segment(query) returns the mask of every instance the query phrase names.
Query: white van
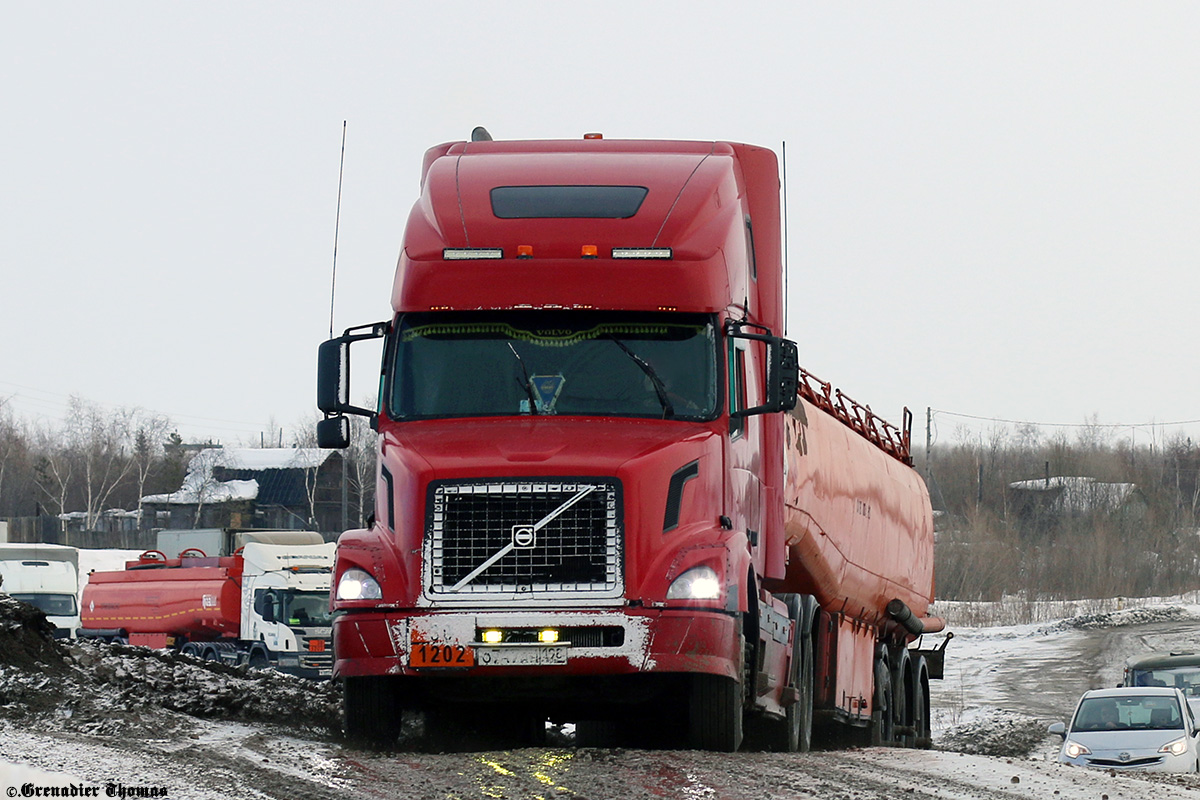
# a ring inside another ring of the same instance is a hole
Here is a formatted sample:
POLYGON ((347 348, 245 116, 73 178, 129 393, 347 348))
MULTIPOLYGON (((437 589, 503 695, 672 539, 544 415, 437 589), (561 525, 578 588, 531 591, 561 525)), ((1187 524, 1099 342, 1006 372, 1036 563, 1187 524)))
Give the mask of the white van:
POLYGON ((74 638, 80 626, 80 612, 77 600, 79 587, 78 570, 78 549, 69 546, 48 544, 0 543, 0 592, 35 606, 44 612, 50 622, 57 626, 56 638, 74 638))

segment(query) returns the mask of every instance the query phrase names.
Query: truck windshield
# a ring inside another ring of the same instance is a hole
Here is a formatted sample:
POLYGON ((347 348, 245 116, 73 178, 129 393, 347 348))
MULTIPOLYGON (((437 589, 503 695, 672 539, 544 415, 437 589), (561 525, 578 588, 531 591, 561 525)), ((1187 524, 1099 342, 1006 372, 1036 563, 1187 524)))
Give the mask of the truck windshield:
POLYGON ((68 594, 22 593, 16 593, 11 595, 14 599, 22 601, 34 606, 49 616, 72 616, 77 613, 76 596, 68 594))
POLYGON ((300 627, 322 627, 331 625, 331 619, 329 609, 329 592, 320 592, 293 591, 285 593, 283 597, 284 606, 282 618, 287 624, 300 627))
POLYGON ((388 414, 395 419, 483 416, 535 415, 617 416, 691 420, 711 419, 717 413, 716 344, 714 317, 696 314, 640 314, 586 311, 511 311, 503 312, 404 313, 398 320, 390 372, 388 414))
POLYGON ((1127 685, 1142 686, 1162 686, 1180 688, 1190 697, 1200 697, 1200 666, 1181 666, 1133 670, 1127 685))

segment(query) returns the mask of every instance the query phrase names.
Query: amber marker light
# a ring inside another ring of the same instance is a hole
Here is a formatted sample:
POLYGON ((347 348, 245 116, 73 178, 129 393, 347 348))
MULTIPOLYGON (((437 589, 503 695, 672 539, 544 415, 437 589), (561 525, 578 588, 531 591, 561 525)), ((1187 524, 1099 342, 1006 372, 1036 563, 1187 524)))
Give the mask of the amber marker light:
POLYGON ((583 245, 581 249, 581 257, 586 258, 593 259, 598 257, 598 248, 594 245, 583 245))
POLYGON ((585 133, 583 137, 586 140, 599 140, 603 139, 603 133, 593 132, 591 133, 585 133))
POLYGON ((517 259, 531 259, 533 256, 533 247, 530 245, 519 245, 517 249, 517 259))

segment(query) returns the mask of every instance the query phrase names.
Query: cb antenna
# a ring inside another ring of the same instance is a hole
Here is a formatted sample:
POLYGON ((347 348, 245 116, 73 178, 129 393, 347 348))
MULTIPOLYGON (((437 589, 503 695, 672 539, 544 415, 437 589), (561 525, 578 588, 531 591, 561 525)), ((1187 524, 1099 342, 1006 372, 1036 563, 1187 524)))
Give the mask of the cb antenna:
POLYGON ((331 286, 330 321, 329 338, 333 339, 334 323, 334 301, 336 282, 336 267, 338 236, 340 227, 340 208, 342 189, 347 120, 344 120, 340 160, 336 210, 335 215, 335 233, 333 249, 333 262, 331 286))
MULTIPOLYGON (((787 140, 782 141, 782 154, 784 154, 784 336, 787 336, 787 140)), ((330 338, 335 337, 330 333, 330 338)))

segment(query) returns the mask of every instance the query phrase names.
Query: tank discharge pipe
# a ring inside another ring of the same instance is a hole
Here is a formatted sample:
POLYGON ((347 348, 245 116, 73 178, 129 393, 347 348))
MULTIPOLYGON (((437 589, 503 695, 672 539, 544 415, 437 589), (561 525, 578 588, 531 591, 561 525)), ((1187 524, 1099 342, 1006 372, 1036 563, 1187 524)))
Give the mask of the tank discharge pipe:
POLYGON ((927 633, 937 633, 944 629, 945 623, 943 619, 935 617, 920 618, 914 615, 907 605, 899 599, 893 599, 886 605, 886 611, 893 619, 910 633, 917 636, 927 633))

